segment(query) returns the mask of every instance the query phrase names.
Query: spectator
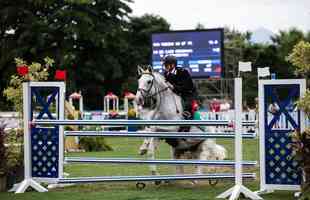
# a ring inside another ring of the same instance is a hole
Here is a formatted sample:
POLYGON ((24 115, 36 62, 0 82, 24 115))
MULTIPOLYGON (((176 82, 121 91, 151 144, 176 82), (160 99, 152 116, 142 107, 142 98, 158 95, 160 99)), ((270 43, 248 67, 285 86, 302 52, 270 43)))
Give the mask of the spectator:
POLYGON ((211 103, 210 106, 212 112, 220 112, 220 102, 215 98, 214 98, 211 103))

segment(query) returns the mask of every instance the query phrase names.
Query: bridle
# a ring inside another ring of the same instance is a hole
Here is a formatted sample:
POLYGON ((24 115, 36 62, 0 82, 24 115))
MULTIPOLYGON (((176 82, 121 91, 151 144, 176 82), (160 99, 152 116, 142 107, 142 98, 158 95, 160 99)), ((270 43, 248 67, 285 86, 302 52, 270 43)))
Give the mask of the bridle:
POLYGON ((151 84, 149 88, 147 90, 142 88, 138 88, 138 91, 140 91, 143 98, 146 98, 153 95, 150 95, 151 90, 153 86, 155 78, 153 74, 151 73, 142 73, 140 77, 140 78, 144 75, 148 75, 152 76, 151 84))
POLYGON ((158 106, 156 105, 160 105, 161 97, 161 93, 169 89, 169 86, 166 87, 162 89, 159 89, 158 84, 153 73, 142 73, 140 77, 140 78, 144 75, 148 75, 152 76, 152 79, 150 85, 148 89, 140 88, 138 88, 138 90, 141 94, 143 98, 145 103, 148 104, 148 103, 151 104, 146 106, 150 106, 150 109, 154 109, 158 106), (151 95, 151 91, 153 87, 155 88, 155 92, 152 94, 151 95), (158 98, 158 99, 156 98, 157 96, 158 98))
MULTIPOLYGON (((160 105, 162 96, 162 93, 168 90, 169 89, 171 89, 172 88, 168 85, 162 89, 159 89, 158 84, 155 77, 153 73, 149 73, 149 72, 147 73, 141 73, 140 78, 144 75, 148 75, 152 76, 152 80, 151 81, 150 86, 148 89, 138 88, 138 90, 141 94, 144 100, 145 103, 146 101, 146 106, 149 102, 150 109, 154 110, 157 108, 158 110, 158 105, 160 105), (150 94, 153 87, 155 88, 155 92, 152 94, 150 94), (158 98, 158 99, 156 98, 157 96, 158 98)), ((176 112, 179 113, 179 109, 176 107, 176 112)), ((176 105, 176 101, 174 98, 174 101, 175 105, 176 105)))

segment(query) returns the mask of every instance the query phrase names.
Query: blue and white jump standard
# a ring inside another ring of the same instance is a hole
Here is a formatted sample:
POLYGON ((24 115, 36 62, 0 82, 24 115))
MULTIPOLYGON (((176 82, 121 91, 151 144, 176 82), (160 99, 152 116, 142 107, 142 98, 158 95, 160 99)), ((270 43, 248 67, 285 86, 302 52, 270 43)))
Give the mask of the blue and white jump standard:
POLYGON ((305 94, 306 88, 306 79, 280 79, 278 80, 259 80, 259 120, 260 152, 260 181, 261 181, 259 194, 274 192, 274 190, 300 190, 300 186, 302 179, 302 172, 299 167, 297 161, 293 159, 293 158, 290 134, 296 130, 305 131, 305 117, 304 113, 296 108, 294 102, 305 94), (272 103, 276 104, 278 107, 276 112, 271 113, 269 108, 272 103), (280 119, 287 123, 279 123, 280 119), (281 92, 286 94, 281 96, 281 92))

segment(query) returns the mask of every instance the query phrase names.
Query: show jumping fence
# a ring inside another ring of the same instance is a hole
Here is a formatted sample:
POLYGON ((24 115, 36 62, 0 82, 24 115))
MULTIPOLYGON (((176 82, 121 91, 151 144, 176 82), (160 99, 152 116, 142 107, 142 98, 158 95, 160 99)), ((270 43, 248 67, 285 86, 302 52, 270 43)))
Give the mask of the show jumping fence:
POLYGON ((255 178, 255 173, 242 173, 242 166, 254 166, 256 162, 242 160, 242 138, 255 138, 255 134, 249 133, 242 133, 242 126, 253 126, 256 122, 242 122, 240 113, 242 112, 242 78, 235 78, 235 110, 234 133, 211 133, 205 132, 200 134, 194 133, 171 133, 167 132, 155 133, 144 132, 146 133, 126 132, 118 133, 111 131, 68 131, 64 132, 63 125, 97 125, 120 126, 142 125, 171 126, 189 125, 210 126, 227 126, 232 122, 229 120, 153 120, 148 121, 144 120, 64 120, 64 111, 65 85, 61 82, 28 82, 23 84, 24 122, 24 141, 25 163, 25 180, 16 188, 16 193, 22 193, 30 186, 40 192, 44 192, 48 190, 39 184, 42 183, 85 183, 100 182, 123 181, 145 181, 168 180, 178 180, 207 179, 211 180, 216 179, 235 179, 235 186, 218 196, 218 198, 224 198, 237 199, 241 193, 252 199, 263 199, 242 185, 243 178, 255 178), (87 136, 131 137, 190 138, 196 137, 199 138, 230 138, 234 139, 235 147, 235 160, 229 161, 173 160, 111 159, 82 157, 76 158, 64 157, 64 144, 63 140, 64 136, 87 136), (142 164, 158 164, 181 165, 187 164, 202 165, 212 165, 229 166, 234 167, 234 173, 221 173, 196 175, 192 174, 184 175, 120 176, 86 177, 63 178, 63 168, 64 162, 73 163, 95 163, 142 164), (35 107, 41 108, 39 114, 35 114, 35 107), (41 95, 50 92, 47 99, 41 95), (51 110, 55 110, 56 115, 51 113, 51 110), (49 119, 43 119, 45 114, 49 119))

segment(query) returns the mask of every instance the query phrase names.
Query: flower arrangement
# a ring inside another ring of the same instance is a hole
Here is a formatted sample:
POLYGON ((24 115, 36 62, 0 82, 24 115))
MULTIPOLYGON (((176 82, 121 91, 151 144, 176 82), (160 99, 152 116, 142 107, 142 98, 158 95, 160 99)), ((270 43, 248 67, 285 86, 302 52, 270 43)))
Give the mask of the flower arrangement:
POLYGON ((48 79, 49 75, 49 68, 53 66, 54 62, 54 60, 50 58, 46 57, 44 60, 45 63, 43 65, 37 62, 34 62, 29 65, 23 60, 19 58, 16 58, 15 60, 17 72, 17 75, 12 75, 9 83, 9 87, 4 90, 4 95, 7 99, 13 103, 15 111, 19 113, 21 118, 22 116, 22 83, 28 81, 44 81, 48 79))
MULTIPOLYGON (((7 179, 5 184, 5 187, 16 182, 21 181, 17 179, 23 176, 23 135, 22 124, 20 124, 20 129, 12 129, 9 131, 5 131, 5 125, 0 123, 0 177, 7 179)), ((33 62, 29 64, 22 59, 18 58, 15 59, 16 67, 16 74, 12 75, 10 79, 9 86, 5 89, 3 93, 7 100, 12 102, 15 111, 19 113, 19 118, 23 118, 23 96, 22 83, 29 81, 44 81, 48 79, 49 75, 49 69, 54 65, 54 60, 48 57, 44 59, 43 65, 37 62, 33 62)))

